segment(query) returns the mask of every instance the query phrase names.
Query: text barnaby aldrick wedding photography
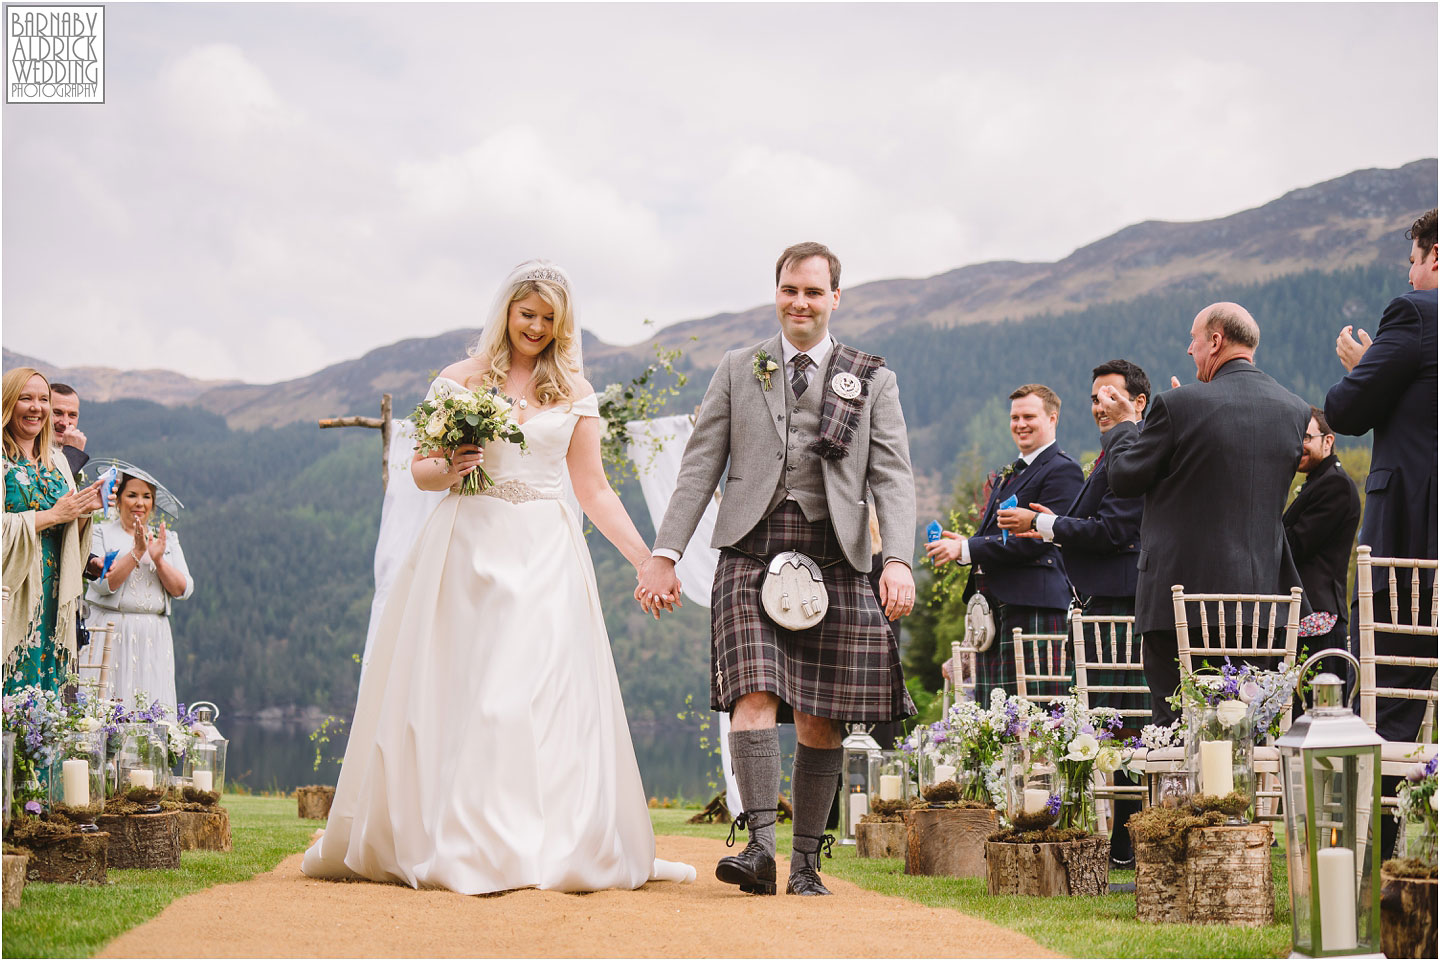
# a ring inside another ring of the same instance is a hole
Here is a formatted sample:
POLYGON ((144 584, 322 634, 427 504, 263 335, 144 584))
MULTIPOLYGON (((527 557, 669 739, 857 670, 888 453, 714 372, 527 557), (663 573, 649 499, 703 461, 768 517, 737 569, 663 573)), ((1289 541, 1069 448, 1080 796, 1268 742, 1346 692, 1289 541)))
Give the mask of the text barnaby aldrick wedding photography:
POLYGON ((103 6, 11 5, 5 8, 6 40, 6 99, 8 103, 104 103, 104 10, 103 6))

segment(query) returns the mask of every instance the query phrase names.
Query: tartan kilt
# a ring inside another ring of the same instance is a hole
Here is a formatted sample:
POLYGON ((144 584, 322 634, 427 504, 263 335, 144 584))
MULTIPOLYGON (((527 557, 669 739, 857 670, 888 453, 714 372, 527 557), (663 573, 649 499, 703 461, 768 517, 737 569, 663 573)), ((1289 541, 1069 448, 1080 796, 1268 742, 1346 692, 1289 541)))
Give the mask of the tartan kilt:
MULTIPOLYGON (((1008 696, 1018 693, 1015 667, 1013 629, 1019 627, 1025 634, 1060 634, 1066 631, 1066 610, 1039 608, 999 603, 991 603, 999 635, 989 650, 976 654, 976 698, 979 705, 988 709, 991 692, 996 687, 1003 688, 1008 696)), ((1067 656, 1066 664, 1071 680, 1063 684, 1055 682, 1026 683, 1031 700, 1044 705, 1052 698, 1067 696, 1073 683, 1073 660, 1067 656)), ((1046 673, 1059 673, 1058 658, 1046 673)))
POLYGON ((798 503, 785 500, 733 548, 722 549, 713 585, 711 667, 711 708, 728 713, 740 695, 765 691, 781 699, 780 721, 791 722, 794 711, 839 721, 872 723, 900 720, 916 713, 901 671, 898 646, 865 573, 849 566, 829 521, 806 522, 798 503), (808 630, 793 632, 777 627, 764 612, 759 592, 769 558, 784 550, 799 550, 823 566, 822 574, 830 605, 824 620, 808 630))
MULTIPOLYGON (((1094 596, 1089 599, 1084 611, 1085 616, 1133 616, 1135 609, 1134 597, 1114 597, 1094 596)), ((1091 693, 1090 698, 1091 707, 1108 707, 1118 709, 1141 709, 1150 712, 1150 694, 1091 693)), ((1090 685, 1145 685, 1144 672, 1091 667, 1086 668, 1090 685)), ((1095 664, 1098 658, 1095 626, 1086 625, 1086 663, 1095 664)), ((1141 635, 1135 631, 1132 642, 1138 647, 1141 643, 1141 635)), ((1126 718, 1127 727, 1137 727, 1136 718, 1126 718)))

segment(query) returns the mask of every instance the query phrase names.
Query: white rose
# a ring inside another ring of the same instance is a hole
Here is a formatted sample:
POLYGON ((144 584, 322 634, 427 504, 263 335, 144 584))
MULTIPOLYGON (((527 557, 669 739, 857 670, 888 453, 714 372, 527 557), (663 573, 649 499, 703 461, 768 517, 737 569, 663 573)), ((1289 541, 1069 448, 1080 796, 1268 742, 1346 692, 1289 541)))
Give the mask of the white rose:
POLYGON ((84 731, 89 732, 93 732, 101 729, 102 725, 98 719, 91 717, 86 717, 81 720, 81 726, 84 731))
POLYGON ((434 438, 440 437, 445 431, 445 418, 442 412, 437 410, 431 416, 426 425, 425 431, 428 436, 434 438))
POLYGON ((501 416, 507 416, 513 411, 513 405, 502 395, 498 393, 492 395, 494 408, 497 414, 501 416))
POLYGON ((1244 702, 1237 700, 1227 700, 1219 703, 1216 707, 1216 714, 1221 723, 1227 728, 1233 727, 1245 718, 1248 712, 1248 707, 1244 702))
POLYGON ((1096 759, 1096 770, 1102 773, 1112 773, 1120 767, 1121 761, 1120 752, 1112 747, 1106 747, 1099 752, 1096 759))
POLYGON ((1093 735, 1081 733, 1070 742, 1066 759, 1072 761, 1086 761, 1095 758, 1099 751, 1099 742, 1093 735))
POLYGON ((1440 811, 1440 791, 1436 791, 1431 793, 1430 800, 1431 808, 1437 811, 1440 811))

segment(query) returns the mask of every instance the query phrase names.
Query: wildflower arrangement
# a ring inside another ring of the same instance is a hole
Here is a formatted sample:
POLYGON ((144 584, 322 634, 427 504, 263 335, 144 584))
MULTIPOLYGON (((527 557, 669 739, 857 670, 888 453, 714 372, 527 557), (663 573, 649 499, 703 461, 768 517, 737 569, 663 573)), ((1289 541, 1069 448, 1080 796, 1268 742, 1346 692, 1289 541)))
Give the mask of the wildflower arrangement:
POLYGON ((33 813, 38 813, 47 794, 42 777, 48 777, 49 768, 59 756, 64 737, 73 730, 70 714, 58 693, 35 685, 29 685, 3 697, 4 728, 16 735, 14 762, 14 803, 33 813))
POLYGON ((1437 789, 1437 758, 1433 757, 1427 762, 1418 762, 1413 766, 1397 789, 1397 808, 1396 817, 1405 831, 1405 854, 1422 862, 1433 870, 1437 863, 1437 819, 1440 815, 1440 793, 1437 789))
POLYGON ((1177 719, 1169 725, 1148 724, 1143 727, 1138 738, 1133 739, 1129 747, 1134 748, 1143 747, 1149 750, 1160 750, 1185 746, 1186 738, 1186 729, 1182 719, 1177 719))
POLYGON ((1134 751, 1130 746, 1117 744, 1116 731, 1123 726, 1123 718, 1114 708, 1084 708, 1075 695, 1053 700, 1047 713, 1031 726, 1029 734, 1033 748, 1046 752, 1054 761, 1061 784, 1058 829, 1077 828, 1094 829, 1094 806, 1090 786, 1095 772, 1112 773, 1121 769, 1138 774, 1134 751))
POLYGON ((1001 689, 995 689, 991 709, 986 709, 971 700, 961 700, 952 705, 944 719, 943 741, 951 748, 948 753, 956 759, 957 767, 970 773, 960 786, 962 799, 994 804, 996 796, 1003 796, 1003 782, 995 783, 1000 776, 999 767, 1007 721, 1003 708, 1006 693, 1001 689), (997 702, 1002 710, 996 711, 997 702))
POLYGON ((1278 734, 1281 717, 1289 706, 1301 678, 1300 665, 1292 665, 1280 670, 1264 670, 1248 664, 1235 667, 1227 656, 1223 666, 1217 671, 1208 665, 1197 671, 1183 673, 1179 692, 1169 698, 1170 706, 1191 712, 1208 707, 1214 708, 1217 720, 1223 727, 1236 733, 1278 734))
MULTIPOLYGON (((489 441, 499 439, 525 446, 524 435, 514 417, 511 403, 495 389, 477 391, 456 387, 443 382, 436 386, 434 396, 421 401, 408 418, 415 426, 417 450, 443 450, 448 465, 452 463, 453 451, 459 446, 469 444, 483 446, 489 441)), ((494 483, 481 465, 465 476, 459 493, 467 495, 477 494, 494 483)))

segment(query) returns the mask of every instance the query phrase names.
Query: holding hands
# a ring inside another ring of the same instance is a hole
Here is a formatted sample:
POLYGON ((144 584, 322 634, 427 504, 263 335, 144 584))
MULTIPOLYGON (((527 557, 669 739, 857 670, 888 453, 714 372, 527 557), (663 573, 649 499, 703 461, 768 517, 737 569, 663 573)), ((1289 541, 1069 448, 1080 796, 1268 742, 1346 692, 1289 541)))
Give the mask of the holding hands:
POLYGON ((660 609, 671 611, 681 605, 681 584, 675 572, 675 562, 669 558, 652 555, 637 570, 637 587, 633 595, 647 613, 652 614, 658 621, 660 609))

